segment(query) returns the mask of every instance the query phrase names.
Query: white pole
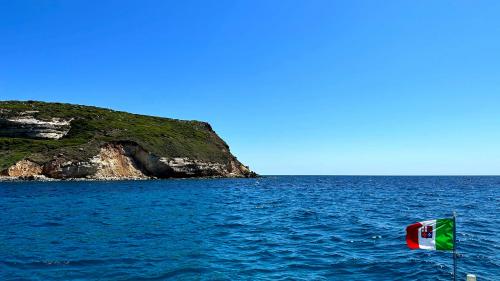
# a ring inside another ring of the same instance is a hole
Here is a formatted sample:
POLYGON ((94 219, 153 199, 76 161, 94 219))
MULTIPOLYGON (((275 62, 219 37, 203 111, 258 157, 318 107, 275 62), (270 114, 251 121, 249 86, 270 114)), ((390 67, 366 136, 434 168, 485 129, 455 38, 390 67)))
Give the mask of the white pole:
POLYGON ((476 281, 476 276, 472 274, 467 274, 467 279, 465 280, 470 281, 476 281))
POLYGON ((453 213, 453 280, 456 281, 457 281, 457 248, 456 239, 456 217, 457 215, 455 211, 453 213))

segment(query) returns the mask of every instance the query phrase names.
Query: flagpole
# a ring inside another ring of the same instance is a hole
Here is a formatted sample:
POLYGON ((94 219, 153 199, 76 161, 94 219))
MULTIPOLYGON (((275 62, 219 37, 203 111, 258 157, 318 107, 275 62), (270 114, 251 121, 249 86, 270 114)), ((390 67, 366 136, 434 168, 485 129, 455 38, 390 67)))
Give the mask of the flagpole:
POLYGON ((456 241, 456 213, 454 210, 453 215, 453 280, 456 281, 457 281, 457 254, 456 250, 457 246, 456 241))

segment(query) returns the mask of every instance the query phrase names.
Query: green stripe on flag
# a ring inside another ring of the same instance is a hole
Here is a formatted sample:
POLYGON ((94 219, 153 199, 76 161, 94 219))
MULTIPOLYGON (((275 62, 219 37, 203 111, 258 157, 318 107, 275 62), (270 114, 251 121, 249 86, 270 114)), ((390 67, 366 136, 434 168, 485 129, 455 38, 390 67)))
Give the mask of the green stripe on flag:
POLYGON ((453 219, 438 219, 436 223, 436 236, 435 240, 436 250, 453 250, 454 243, 453 230, 453 223, 454 225, 453 219))

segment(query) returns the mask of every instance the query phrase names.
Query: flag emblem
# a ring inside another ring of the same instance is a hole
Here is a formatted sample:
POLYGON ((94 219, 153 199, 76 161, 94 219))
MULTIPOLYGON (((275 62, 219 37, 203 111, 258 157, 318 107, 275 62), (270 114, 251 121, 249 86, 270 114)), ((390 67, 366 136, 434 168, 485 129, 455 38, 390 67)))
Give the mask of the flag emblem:
POLYGON ((426 225, 428 226, 423 226, 421 229, 421 237, 424 238, 432 238, 433 230, 433 226, 431 225, 426 225))

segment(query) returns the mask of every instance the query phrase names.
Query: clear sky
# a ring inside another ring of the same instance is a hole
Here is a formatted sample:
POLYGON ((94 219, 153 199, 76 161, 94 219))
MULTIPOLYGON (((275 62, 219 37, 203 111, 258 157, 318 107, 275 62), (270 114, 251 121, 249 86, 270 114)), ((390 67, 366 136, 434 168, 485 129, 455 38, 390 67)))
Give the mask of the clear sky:
POLYGON ((261 174, 500 174, 500 1, 333 1, 254 0, 178 1, 98 1, 0 0, 0 99, 57 101, 99 106, 136 113, 208 121, 227 142, 240 160, 261 174))

